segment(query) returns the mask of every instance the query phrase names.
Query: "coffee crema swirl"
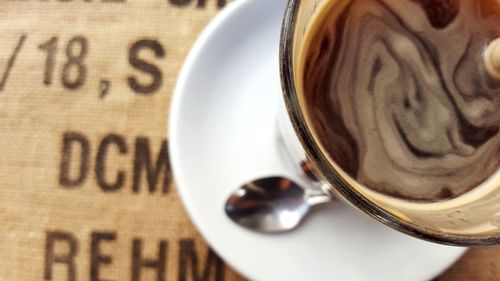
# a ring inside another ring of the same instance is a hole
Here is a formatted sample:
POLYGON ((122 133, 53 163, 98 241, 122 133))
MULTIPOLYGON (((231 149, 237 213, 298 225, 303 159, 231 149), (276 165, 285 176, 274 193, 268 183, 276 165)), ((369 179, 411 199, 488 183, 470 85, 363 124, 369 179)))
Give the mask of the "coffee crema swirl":
POLYGON ((328 10, 311 25, 309 45, 304 48, 303 97, 308 121, 312 127, 315 137, 331 159, 347 173, 370 189, 392 196, 414 200, 436 201, 456 197, 476 187, 497 172, 500 166, 500 77, 487 72, 484 61, 484 51, 491 42, 500 37, 500 2, 494 0, 338 0, 324 6, 328 10))

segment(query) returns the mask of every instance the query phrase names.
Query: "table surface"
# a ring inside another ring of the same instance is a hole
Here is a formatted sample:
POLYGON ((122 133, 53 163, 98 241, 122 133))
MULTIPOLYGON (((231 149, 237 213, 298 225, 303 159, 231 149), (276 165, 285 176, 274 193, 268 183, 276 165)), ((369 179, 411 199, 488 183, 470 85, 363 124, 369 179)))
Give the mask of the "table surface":
MULTIPOLYGON (((0 280, 157 280, 218 280, 245 280, 214 255, 191 223, 182 205, 171 176, 167 150, 168 138, 167 116, 173 87, 185 57, 200 32, 228 1, 222 0, 184 0, 44 1, 27 0, 23 1, 0 1, 0 128, 3 135, 0 139, 0 201, 0 280)), ((435 280, 443 281, 500 280, 500 247, 470 249, 458 262, 435 280)))

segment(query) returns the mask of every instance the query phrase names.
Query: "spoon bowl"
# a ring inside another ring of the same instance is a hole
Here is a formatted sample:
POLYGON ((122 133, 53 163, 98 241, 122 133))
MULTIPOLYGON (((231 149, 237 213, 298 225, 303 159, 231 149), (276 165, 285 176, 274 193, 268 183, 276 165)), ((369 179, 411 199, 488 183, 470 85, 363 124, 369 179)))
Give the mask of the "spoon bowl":
POLYGON ((324 193, 312 195, 311 192, 288 178, 275 176, 276 177, 261 178, 243 185, 230 196, 226 202, 225 207, 225 211, 228 217, 241 226, 255 231, 267 233, 275 233, 286 232, 295 229, 302 221, 310 211, 312 206, 322 203, 330 202, 332 199, 324 193))

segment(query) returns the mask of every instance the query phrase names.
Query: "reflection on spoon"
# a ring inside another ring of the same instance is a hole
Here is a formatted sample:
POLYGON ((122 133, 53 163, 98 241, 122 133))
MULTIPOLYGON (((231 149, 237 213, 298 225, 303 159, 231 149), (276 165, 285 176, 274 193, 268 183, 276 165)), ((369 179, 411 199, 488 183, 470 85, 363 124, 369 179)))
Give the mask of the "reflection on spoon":
POLYGON ((302 221, 313 207, 334 201, 334 199, 326 193, 316 190, 307 189, 301 186, 289 179, 284 177, 269 177, 256 180, 243 185, 230 196, 227 201, 225 207, 226 214, 236 223, 248 229, 259 232, 270 233, 275 233, 286 232, 295 229, 302 221))

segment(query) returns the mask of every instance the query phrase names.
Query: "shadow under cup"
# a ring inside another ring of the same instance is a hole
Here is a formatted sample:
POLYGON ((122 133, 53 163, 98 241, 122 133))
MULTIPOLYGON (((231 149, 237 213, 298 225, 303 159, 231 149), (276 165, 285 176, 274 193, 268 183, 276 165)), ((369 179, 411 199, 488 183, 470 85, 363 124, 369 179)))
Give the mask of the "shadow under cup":
POLYGON ((500 244, 500 174, 497 166, 497 172, 479 186, 455 198, 431 202, 406 200, 380 193, 368 188, 353 178, 335 163, 316 140, 314 136, 314 131, 309 123, 298 94, 299 82, 303 73, 300 73, 300 53, 303 46, 307 28, 323 3, 338 0, 289 0, 282 28, 280 51, 280 62, 283 93, 290 126, 282 128, 286 145, 292 154, 304 154, 313 167, 314 173, 332 194, 338 194, 352 204, 386 225, 412 236, 434 242, 451 245, 467 246, 500 244))

